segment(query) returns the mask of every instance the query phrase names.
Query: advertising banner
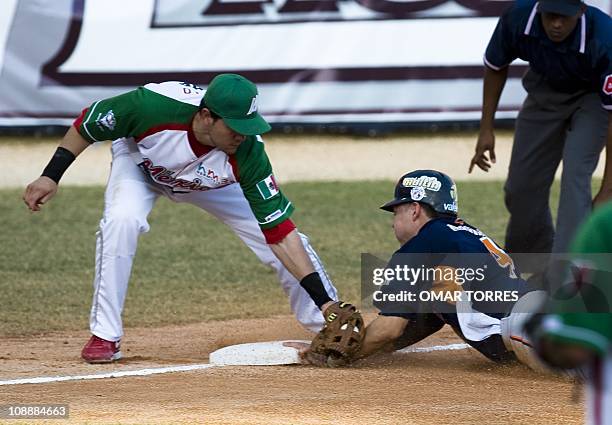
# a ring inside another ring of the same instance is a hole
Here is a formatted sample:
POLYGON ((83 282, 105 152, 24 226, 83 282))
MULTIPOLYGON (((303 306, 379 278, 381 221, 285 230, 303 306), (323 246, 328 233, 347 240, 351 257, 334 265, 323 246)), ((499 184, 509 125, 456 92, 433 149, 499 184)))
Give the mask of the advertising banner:
MULTIPOLYGON (((259 85, 261 94, 260 112, 273 123, 358 123, 470 121, 479 119, 482 93, 483 54, 499 15, 513 2, 500 0, 130 0, 3 0, 0 16, 0 126, 70 124, 82 109, 96 100, 112 96, 146 83, 173 80, 185 81, 204 86, 219 72, 239 72, 259 85)), ((527 67, 524 62, 516 61, 511 68, 510 77, 500 103, 498 118, 513 118, 525 96, 519 79, 527 67)), ((588 2, 608 11, 610 0, 588 2)))

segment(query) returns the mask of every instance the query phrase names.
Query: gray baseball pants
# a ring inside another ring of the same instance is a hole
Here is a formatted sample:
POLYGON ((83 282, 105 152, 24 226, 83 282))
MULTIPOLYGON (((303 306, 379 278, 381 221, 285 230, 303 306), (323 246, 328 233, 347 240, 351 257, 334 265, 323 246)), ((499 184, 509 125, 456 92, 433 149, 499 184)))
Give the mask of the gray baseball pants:
POLYGON ((592 199, 591 179, 607 137, 608 113, 601 105, 598 95, 590 92, 564 93, 552 89, 541 76, 530 70, 523 78, 523 83, 528 95, 518 115, 507 181, 504 188, 506 206, 510 214, 506 235, 506 251, 517 253, 546 252, 561 253, 566 252, 579 225, 590 212, 592 199), (563 164, 559 204, 555 230, 549 202, 550 191, 555 173, 562 160, 563 164))

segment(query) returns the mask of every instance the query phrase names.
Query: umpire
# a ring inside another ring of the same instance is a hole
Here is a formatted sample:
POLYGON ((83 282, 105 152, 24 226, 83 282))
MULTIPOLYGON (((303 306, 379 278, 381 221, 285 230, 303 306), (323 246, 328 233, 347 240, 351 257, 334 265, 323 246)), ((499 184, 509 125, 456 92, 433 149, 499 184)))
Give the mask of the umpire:
POLYGON ((517 117, 514 141, 505 192, 505 204, 510 213, 505 248, 510 252, 565 252, 578 226, 591 211, 591 179, 603 147, 607 144, 606 168, 602 185, 594 200, 595 204, 612 198, 612 136, 610 123, 612 108, 612 19, 600 10, 576 0, 519 0, 500 18, 486 50, 482 114, 476 151, 471 161, 469 171, 476 165, 486 172, 495 162, 494 116, 507 78, 509 64, 518 57, 530 63, 522 82, 528 94, 517 117), (549 203, 550 188, 561 159, 564 164, 555 235, 549 203))

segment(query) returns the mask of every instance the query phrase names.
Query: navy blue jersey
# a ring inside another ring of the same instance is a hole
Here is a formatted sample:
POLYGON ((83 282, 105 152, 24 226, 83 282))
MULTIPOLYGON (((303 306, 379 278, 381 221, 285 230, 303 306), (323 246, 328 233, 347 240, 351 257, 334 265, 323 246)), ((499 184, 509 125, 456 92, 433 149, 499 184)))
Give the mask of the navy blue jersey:
POLYGON ((401 271, 400 275, 381 286, 380 294, 374 297, 374 305, 381 310, 381 315, 400 316, 414 323, 424 316, 436 315, 440 321, 451 326, 465 340, 480 351, 485 340, 493 336, 497 342, 501 334, 500 319, 509 315, 516 301, 530 290, 526 282, 521 278, 511 258, 490 238, 478 229, 459 219, 439 218, 428 221, 413 238, 396 251, 386 268, 401 271), (407 300, 409 294, 413 294, 412 300, 407 300), (434 300, 431 294, 437 294, 434 300))
POLYGON ((555 43, 548 38, 542 25, 535 0, 518 0, 499 20, 485 53, 485 64, 492 69, 498 70, 507 66, 518 57, 528 62, 532 70, 544 77, 555 90, 571 93, 583 90, 599 93, 605 109, 612 109, 612 18, 596 8, 588 6, 573 32, 563 42, 555 43))

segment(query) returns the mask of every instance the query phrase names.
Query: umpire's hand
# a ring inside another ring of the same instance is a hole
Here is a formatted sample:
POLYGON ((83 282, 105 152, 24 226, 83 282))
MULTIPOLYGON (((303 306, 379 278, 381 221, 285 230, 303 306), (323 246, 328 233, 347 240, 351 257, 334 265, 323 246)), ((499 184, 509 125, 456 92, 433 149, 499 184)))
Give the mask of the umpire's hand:
POLYGON ((468 172, 471 173, 473 169, 474 165, 476 165, 485 172, 488 172, 491 166, 496 163, 496 158, 494 149, 495 145, 495 136, 493 130, 481 130, 478 139, 476 146, 475 153, 470 163, 468 172))

